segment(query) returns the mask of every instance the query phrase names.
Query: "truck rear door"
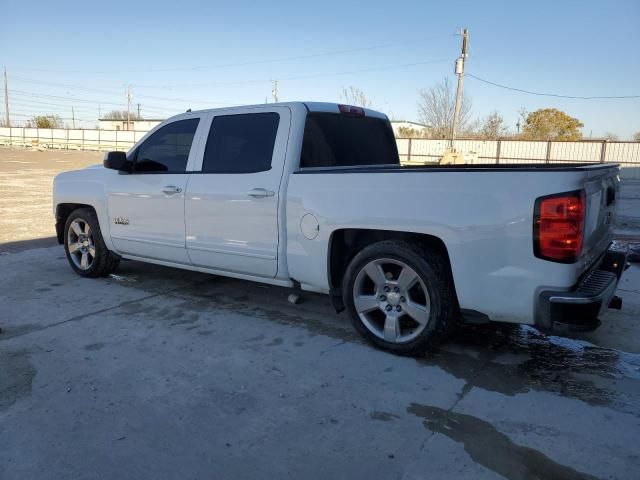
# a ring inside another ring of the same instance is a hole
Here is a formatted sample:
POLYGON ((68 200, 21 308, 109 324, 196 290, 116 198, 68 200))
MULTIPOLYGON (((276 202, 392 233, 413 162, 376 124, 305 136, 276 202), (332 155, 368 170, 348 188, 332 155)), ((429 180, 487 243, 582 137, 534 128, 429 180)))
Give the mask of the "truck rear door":
POLYGON ((193 265, 224 271, 274 278, 277 272, 279 188, 283 172, 291 114, 288 107, 275 106, 271 108, 259 108, 235 109, 227 113, 221 111, 211 115, 209 132, 201 164, 191 176, 187 188, 185 207, 186 245, 189 256, 193 265))

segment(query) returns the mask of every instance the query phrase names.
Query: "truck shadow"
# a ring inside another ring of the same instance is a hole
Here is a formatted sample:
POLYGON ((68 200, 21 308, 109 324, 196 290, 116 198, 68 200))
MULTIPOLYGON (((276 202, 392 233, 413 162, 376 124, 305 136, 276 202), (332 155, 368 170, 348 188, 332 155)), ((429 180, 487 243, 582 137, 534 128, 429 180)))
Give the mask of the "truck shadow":
MULTIPOLYGON (((465 392, 475 387, 511 396, 534 390, 550 392, 583 401, 590 405, 603 405, 640 417, 637 407, 640 375, 640 355, 595 346, 583 341, 544 335, 532 327, 492 324, 462 327, 436 351, 413 360, 420 367, 437 367, 466 382, 465 392)), ((337 315, 331 306, 327 296, 303 292, 299 305, 295 305, 286 300, 292 290, 222 277, 206 276, 189 272, 179 272, 180 278, 194 278, 188 286, 174 290, 167 294, 176 299, 170 311, 155 311, 155 319, 165 321, 169 327, 195 329, 199 318, 206 318, 216 311, 227 310, 281 324, 306 329, 310 335, 324 335, 352 344, 365 344, 352 328, 346 314, 337 315), (190 319, 187 323, 174 321, 177 316, 190 319)), ((121 284, 144 289, 146 282, 159 277, 171 277, 176 270, 125 261, 118 274, 122 277, 121 284), (126 282, 127 277, 134 275, 138 280, 130 284, 126 282)), ((136 305, 131 305, 121 313, 128 316, 136 305)))
POLYGON ((28 250, 39 248, 45 248, 57 245, 58 243, 56 237, 52 236, 51 237, 37 238, 10 242, 0 243, 0 255, 4 254, 17 253, 28 250))

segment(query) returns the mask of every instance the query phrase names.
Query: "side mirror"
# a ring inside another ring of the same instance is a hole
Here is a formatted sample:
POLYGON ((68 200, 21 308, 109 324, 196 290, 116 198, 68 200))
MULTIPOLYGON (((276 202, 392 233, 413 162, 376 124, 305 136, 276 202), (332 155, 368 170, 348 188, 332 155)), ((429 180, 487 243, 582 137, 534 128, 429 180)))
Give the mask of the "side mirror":
POLYGON ((106 153, 103 162, 103 166, 106 168, 115 170, 120 171, 131 172, 131 162, 127 158, 126 153, 121 151, 112 151, 106 153))

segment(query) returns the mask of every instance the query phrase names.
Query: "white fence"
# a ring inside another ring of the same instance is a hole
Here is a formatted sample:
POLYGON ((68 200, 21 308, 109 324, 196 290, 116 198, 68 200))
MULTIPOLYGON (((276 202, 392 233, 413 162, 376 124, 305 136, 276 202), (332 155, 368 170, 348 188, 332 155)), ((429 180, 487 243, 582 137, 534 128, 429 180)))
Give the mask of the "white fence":
MULTIPOLYGON (((640 178, 640 142, 594 141, 534 141, 512 140, 469 140, 463 139, 454 141, 454 149, 464 154, 465 163, 469 164, 560 163, 619 163, 624 168, 623 172, 627 178, 640 178)), ((397 143, 401 161, 410 164, 437 164, 449 146, 449 140, 410 139, 398 138, 397 143)))
MULTIPOLYGON (((572 142, 560 141, 481 140, 456 140, 453 145, 457 151, 464 152, 466 163, 536 163, 599 162, 603 163, 610 162, 633 164, 640 167, 640 142, 588 141, 578 141, 572 142)), ((397 142, 402 161, 413 163, 437 163, 449 145, 449 140, 408 139, 398 138, 397 142)))
POLYGON ((0 127, 0 145, 8 145, 37 148, 89 150, 121 150, 126 151, 145 135, 147 131, 103 130, 91 129, 42 129, 22 127, 0 127))
MULTIPOLYGON (((455 140, 454 148, 465 155, 465 163, 472 164, 490 163, 499 164, 522 163, 569 163, 573 162, 620 163, 627 178, 640 178, 640 142, 589 141, 567 142, 509 140, 463 140, 455 140)), ((60 129, 41 129, 21 127, 0 128, 0 145, 8 145, 37 148, 92 150, 129 150, 147 131, 60 129)), ((413 139, 397 138, 401 162, 411 164, 437 164, 449 145, 449 140, 413 139)))

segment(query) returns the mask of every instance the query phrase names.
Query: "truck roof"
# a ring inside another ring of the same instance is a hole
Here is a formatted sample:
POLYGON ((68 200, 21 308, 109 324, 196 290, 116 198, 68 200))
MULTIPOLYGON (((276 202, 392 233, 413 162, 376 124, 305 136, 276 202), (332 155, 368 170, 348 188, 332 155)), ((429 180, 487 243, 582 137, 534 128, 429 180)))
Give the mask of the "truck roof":
MULTIPOLYGON (((264 104, 246 105, 242 105, 230 107, 225 107, 209 109, 204 109, 191 112, 192 113, 205 113, 221 111, 228 112, 232 112, 235 110, 250 108, 261 108, 268 109, 277 106, 291 107, 296 108, 302 106, 310 112, 340 113, 339 107, 340 103, 322 102, 295 101, 291 102, 284 102, 264 104)), ((357 107, 362 109, 367 117, 382 118, 380 119, 389 120, 386 114, 367 108, 357 107)))

